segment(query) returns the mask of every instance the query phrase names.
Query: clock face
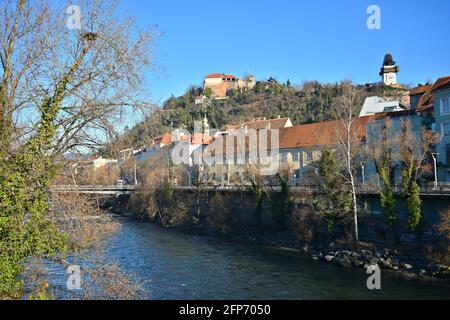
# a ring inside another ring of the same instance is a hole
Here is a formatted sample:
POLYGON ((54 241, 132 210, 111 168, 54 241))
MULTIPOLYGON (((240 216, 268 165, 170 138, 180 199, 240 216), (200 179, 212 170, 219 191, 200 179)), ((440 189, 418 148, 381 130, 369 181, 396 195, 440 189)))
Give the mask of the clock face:
POLYGON ((394 83, 395 81, 395 75, 393 74, 387 74, 385 78, 387 83, 394 83))

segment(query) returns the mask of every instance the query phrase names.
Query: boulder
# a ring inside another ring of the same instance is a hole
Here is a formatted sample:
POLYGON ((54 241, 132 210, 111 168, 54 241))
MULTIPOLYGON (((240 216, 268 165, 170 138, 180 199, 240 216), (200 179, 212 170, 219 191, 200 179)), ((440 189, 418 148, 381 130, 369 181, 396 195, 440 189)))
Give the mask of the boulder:
POLYGON ((326 261, 331 262, 336 258, 332 255, 326 255, 324 258, 326 261))
POLYGON ((410 270, 412 269, 412 265, 406 263, 405 262, 402 266, 403 269, 410 270))
POLYGON ((336 264, 337 264, 342 267, 350 267, 352 266, 351 262, 349 258, 344 256, 345 257, 340 258, 336 258, 335 260, 336 264))
POLYGON ((357 258, 359 257, 354 257, 351 261, 351 262, 353 266, 358 268, 363 266, 365 264, 359 259, 357 258))

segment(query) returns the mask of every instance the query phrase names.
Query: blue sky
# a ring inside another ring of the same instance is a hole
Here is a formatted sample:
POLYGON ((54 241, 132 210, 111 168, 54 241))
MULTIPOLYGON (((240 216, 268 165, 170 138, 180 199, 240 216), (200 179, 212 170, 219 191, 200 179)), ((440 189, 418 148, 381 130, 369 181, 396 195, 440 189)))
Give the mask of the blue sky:
POLYGON ((417 1, 413 0, 313 0, 280 0, 218 1, 196 0, 185 1, 177 0, 124 0, 119 9, 136 16, 140 28, 156 25, 162 34, 157 43, 155 62, 161 70, 147 72, 148 89, 154 102, 161 103, 172 94, 180 95, 192 84, 200 85, 205 74, 216 72, 230 73, 240 76, 248 72, 263 80, 272 75, 282 82, 288 79, 297 84, 305 80, 318 80, 322 82, 334 82, 349 78, 357 83, 379 82, 378 73, 385 53, 390 52, 401 68, 398 78, 400 83, 414 84, 450 74, 450 0, 417 1), (369 30, 366 26, 368 5, 377 4, 381 10, 381 30, 369 30))

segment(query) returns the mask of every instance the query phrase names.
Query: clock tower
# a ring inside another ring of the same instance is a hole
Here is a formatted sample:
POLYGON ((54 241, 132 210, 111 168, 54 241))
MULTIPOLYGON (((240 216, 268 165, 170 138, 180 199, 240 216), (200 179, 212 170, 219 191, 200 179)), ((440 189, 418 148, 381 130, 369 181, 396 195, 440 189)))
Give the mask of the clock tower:
POLYGON ((393 59, 391 54, 386 54, 383 62, 383 66, 381 68, 380 75, 382 78, 382 83, 385 85, 396 85, 397 83, 397 74, 400 70, 400 69, 396 64, 396 63, 393 59))

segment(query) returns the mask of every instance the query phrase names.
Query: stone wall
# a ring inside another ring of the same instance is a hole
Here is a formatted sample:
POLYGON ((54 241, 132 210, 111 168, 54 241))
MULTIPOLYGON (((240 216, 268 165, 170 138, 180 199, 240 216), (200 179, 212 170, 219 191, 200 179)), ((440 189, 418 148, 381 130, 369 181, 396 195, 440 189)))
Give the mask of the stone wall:
MULTIPOLYGON (((327 223, 320 213, 315 211, 311 205, 314 199, 313 195, 291 195, 287 203, 281 193, 276 192, 259 198, 255 192, 250 190, 240 191, 197 191, 175 190, 157 190, 152 197, 148 193, 144 201, 129 200, 135 212, 139 212, 149 218, 157 221, 164 226, 185 229, 201 229, 215 234, 254 235, 265 233, 273 234, 288 233, 293 240, 300 242, 320 242, 338 240, 347 241, 351 239, 350 228, 336 227, 332 234, 328 229, 327 223)), ((419 240, 414 233, 408 230, 407 223, 407 215, 402 201, 398 201, 400 217, 397 236, 403 245, 415 247, 421 244, 430 244, 433 239, 433 227, 439 222, 439 212, 449 207, 450 199, 431 199, 423 199, 423 216, 422 235, 419 240)), ((359 220, 360 239, 365 242, 383 245, 393 244, 394 236, 386 224, 379 203, 378 197, 367 197, 360 200, 361 208, 359 220)))

